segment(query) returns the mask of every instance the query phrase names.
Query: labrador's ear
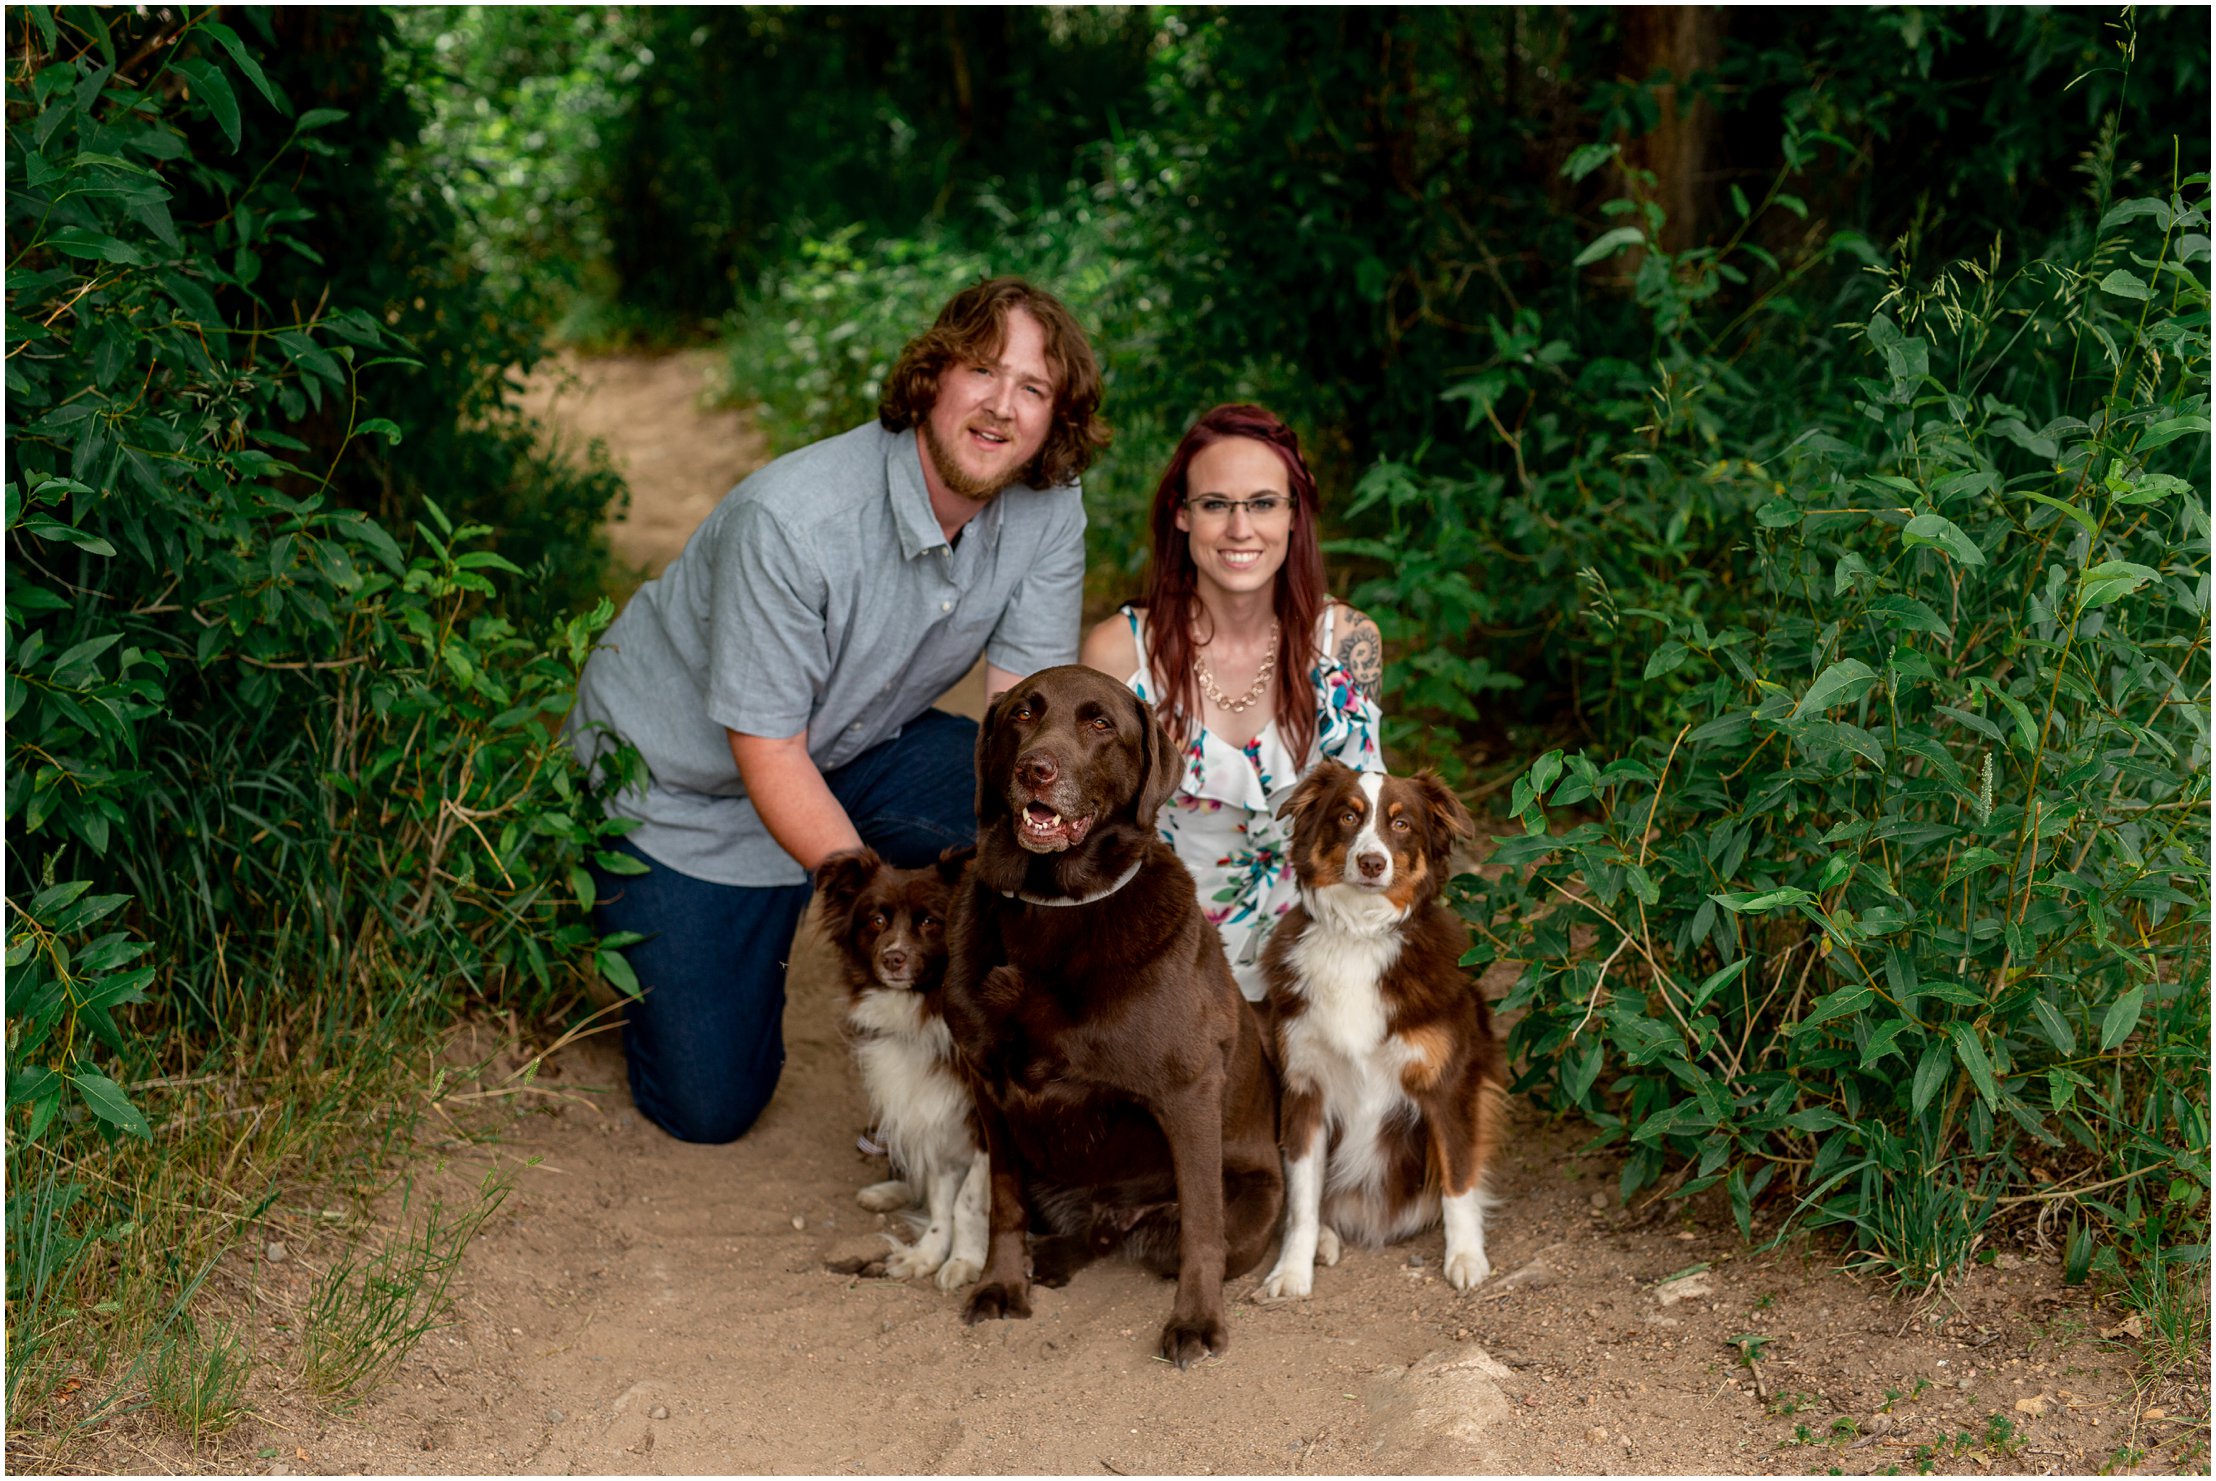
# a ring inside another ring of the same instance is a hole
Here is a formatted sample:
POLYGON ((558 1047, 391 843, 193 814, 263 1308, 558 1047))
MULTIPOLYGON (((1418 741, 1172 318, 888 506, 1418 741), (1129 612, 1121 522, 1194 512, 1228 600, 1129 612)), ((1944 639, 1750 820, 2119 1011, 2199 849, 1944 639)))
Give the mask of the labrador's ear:
POLYGON ((1176 789, 1183 759, 1178 746, 1150 704, 1133 692, 1131 699, 1137 708, 1142 729, 1141 757, 1143 765, 1143 777, 1136 805, 1136 821, 1151 831, 1159 810, 1176 789))
POLYGON ((1006 810, 1004 796, 988 796, 986 777, 987 760, 993 738, 1011 704, 1012 697, 1023 687, 1020 683, 1004 692, 991 703, 979 727, 975 753, 976 789, 973 811, 981 826, 990 818, 1006 810))
POLYGON ((818 863, 814 874, 814 885, 823 919, 835 933, 842 933, 845 921, 862 893, 884 866, 884 860, 873 850, 866 847, 832 854, 818 863))

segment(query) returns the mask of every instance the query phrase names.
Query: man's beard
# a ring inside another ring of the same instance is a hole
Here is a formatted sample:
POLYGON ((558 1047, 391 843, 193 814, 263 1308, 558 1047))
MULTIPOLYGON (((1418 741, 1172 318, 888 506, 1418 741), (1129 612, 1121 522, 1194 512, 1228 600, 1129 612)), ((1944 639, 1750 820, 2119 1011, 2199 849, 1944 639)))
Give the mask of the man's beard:
POLYGON ((1005 489, 1020 483, 1024 468, 996 481, 973 477, 960 467, 951 449, 941 442, 930 422, 925 420, 919 424, 924 446, 941 481, 949 491, 960 497, 980 503, 989 502, 1005 489))

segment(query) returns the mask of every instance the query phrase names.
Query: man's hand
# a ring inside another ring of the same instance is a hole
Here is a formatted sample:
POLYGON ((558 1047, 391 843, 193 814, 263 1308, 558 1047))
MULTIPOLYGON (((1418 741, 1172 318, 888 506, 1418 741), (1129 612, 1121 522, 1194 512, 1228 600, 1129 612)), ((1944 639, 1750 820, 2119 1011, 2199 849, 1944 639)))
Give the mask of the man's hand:
POLYGON ((727 738, 741 781, 773 839, 811 873, 830 854, 863 846, 858 833, 808 754, 806 731, 786 739, 751 736, 727 729, 727 738))
POLYGON ((1021 681, 1026 676, 1002 669, 987 662, 985 676, 985 703, 989 707, 995 699, 1021 681))

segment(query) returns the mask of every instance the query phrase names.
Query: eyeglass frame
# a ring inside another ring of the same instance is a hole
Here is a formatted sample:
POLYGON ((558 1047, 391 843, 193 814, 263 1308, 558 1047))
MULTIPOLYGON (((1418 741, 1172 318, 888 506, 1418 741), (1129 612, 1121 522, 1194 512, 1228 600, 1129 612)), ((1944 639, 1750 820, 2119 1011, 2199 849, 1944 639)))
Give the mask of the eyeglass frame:
POLYGON ((1208 518, 1220 518, 1225 524, 1229 523, 1235 511, 1244 510, 1250 521, 1260 525, 1266 519, 1276 519, 1277 515, 1264 516, 1256 513, 1252 506, 1259 501, 1282 501, 1284 508, 1283 517, 1289 520, 1298 504, 1297 498, 1289 493, 1268 493, 1245 499, 1234 499, 1221 495, 1188 496, 1181 504, 1193 517, 1208 518), (1196 506, 1204 499, 1223 503, 1226 507, 1221 516, 1210 516, 1196 506))

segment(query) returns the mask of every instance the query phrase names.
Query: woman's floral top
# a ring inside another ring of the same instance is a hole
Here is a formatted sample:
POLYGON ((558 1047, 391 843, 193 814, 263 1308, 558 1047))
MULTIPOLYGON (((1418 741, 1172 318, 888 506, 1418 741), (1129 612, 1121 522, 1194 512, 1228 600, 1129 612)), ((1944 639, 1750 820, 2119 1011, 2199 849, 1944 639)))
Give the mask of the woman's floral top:
MULTIPOLYGON (((1258 1002, 1266 994, 1259 963, 1270 930, 1295 901, 1296 888, 1290 861, 1290 823, 1275 816, 1277 807, 1318 760, 1329 757, 1359 771, 1382 772, 1380 710, 1331 654, 1335 603, 1319 617, 1318 650, 1322 656, 1308 674, 1317 707, 1318 730, 1307 755, 1296 765, 1280 737, 1274 718, 1242 751, 1202 727, 1187 746, 1182 781, 1158 817, 1161 834, 1196 878, 1202 910, 1217 928, 1243 995, 1258 1002)), ((1140 667, 1125 681, 1142 699, 1154 704, 1161 691, 1148 667, 1143 615, 1127 605, 1120 610, 1131 624, 1140 667)))

